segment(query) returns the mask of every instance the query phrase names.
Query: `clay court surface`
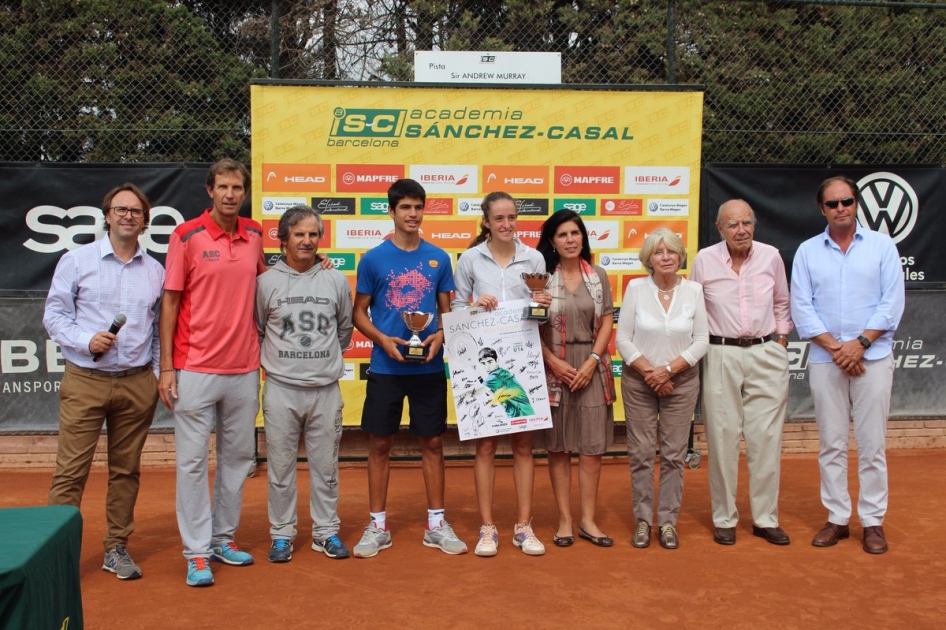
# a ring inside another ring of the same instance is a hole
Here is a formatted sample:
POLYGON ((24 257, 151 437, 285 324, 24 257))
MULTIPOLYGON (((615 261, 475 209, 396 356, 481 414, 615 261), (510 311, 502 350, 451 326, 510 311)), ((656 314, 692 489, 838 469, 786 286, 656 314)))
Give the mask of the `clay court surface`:
MULTIPOLYGON (((498 469, 496 515, 501 537, 499 555, 489 559, 472 555, 479 523, 470 464, 449 464, 447 472, 447 517, 471 549, 466 556, 450 556, 421 544, 425 508, 420 468, 406 464, 393 469, 387 515, 395 544, 372 559, 332 560, 308 548, 308 506, 300 505, 300 535, 290 564, 267 563, 268 535, 265 470, 246 483, 243 518, 237 541, 256 556, 256 564, 244 568, 214 564, 216 585, 201 589, 187 587, 174 510, 174 471, 145 469, 137 512, 137 530, 128 548, 145 573, 141 580, 122 582, 101 569, 106 473, 93 472, 85 494, 81 578, 86 627, 94 629, 185 628, 558 628, 744 628, 748 629, 941 628, 946 624, 946 563, 941 529, 946 512, 946 452, 897 450, 889 453, 891 499, 885 528, 891 548, 887 554, 872 557, 860 549, 861 526, 852 521, 852 538, 828 549, 810 547, 810 539, 826 519, 819 498, 817 459, 814 455, 785 456, 782 475, 781 524, 792 537, 792 545, 778 548, 752 536, 745 486, 739 489, 742 518, 734 548, 713 543, 706 458, 699 469, 687 471, 678 551, 662 550, 655 539, 649 549, 634 549, 629 542, 633 526, 626 459, 613 459, 603 467, 598 522, 615 540, 615 547, 606 550, 579 539, 568 549, 551 545, 556 515, 545 465, 537 466, 533 525, 549 551, 543 557, 527 557, 510 544, 513 517, 511 467, 498 469)), ((350 547, 356 543, 367 520, 365 469, 351 464, 341 472, 341 537, 350 547)), ((0 507, 44 504, 50 472, 4 472, 0 507)), ((302 494, 308 496, 307 472, 299 471, 302 494)))

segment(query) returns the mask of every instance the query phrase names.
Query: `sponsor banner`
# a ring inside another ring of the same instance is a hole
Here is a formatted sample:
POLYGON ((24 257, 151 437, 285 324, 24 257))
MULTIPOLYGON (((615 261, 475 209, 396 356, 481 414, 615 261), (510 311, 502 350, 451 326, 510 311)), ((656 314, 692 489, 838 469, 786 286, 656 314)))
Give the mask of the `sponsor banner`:
POLYGON ((386 193, 391 184, 404 177, 405 170, 403 165, 371 164, 337 164, 336 169, 336 191, 343 192, 374 193, 378 192, 386 193))
POLYGON ((426 200, 425 208, 424 212, 425 216, 436 215, 453 215, 453 198, 433 197, 428 196, 426 200))
MULTIPOLYGON (((275 219, 265 219, 262 221, 263 233, 263 245, 265 249, 280 249, 280 242, 278 238, 278 225, 279 221, 275 219)), ((319 250, 323 252, 327 250, 331 247, 331 237, 332 231, 331 222, 327 220, 323 220, 324 232, 321 236, 318 245, 319 250)))
POLYGON ((355 214, 356 198, 348 197, 313 197, 311 200, 311 207, 324 215, 351 215, 355 214))
POLYGON ((425 189, 427 193, 476 193, 479 189, 478 174, 476 165, 413 165, 409 167, 410 177, 420 183, 425 189))
POLYGON ((388 216, 388 200, 386 196, 384 197, 364 197, 360 199, 359 210, 361 215, 369 216, 373 215, 382 216, 388 216))
POLYGON ((711 164, 704 169, 704 179, 708 184, 702 193, 701 206, 712 220, 704 220, 701 241, 708 245, 721 239, 713 224, 716 210, 727 199, 738 198, 746 200, 754 210, 758 220, 754 238, 780 248, 789 271, 799 243, 825 230, 826 223, 815 201, 816 192, 822 181, 832 176, 845 175, 856 182, 859 194, 858 221, 864 227, 889 234, 898 247, 906 286, 941 286, 946 280, 946 250, 942 246, 943 222, 942 191, 946 181, 946 169, 940 166, 856 166, 750 165, 711 164))
POLYGON ((425 219, 422 225, 422 237, 429 242, 444 249, 465 249, 479 232, 479 223, 471 220, 457 221, 452 221, 425 219))
MULTIPOLYGON (((638 248, 625 248, 625 230, 644 217, 660 222, 664 216, 645 217, 644 199, 661 199, 663 194, 652 185, 638 195, 624 193, 625 169, 661 165, 658 175, 688 175, 668 195, 698 207, 702 100, 700 91, 575 90, 559 87, 402 86, 396 88, 360 85, 311 85, 281 84, 269 80, 251 85, 254 160, 252 191, 262 191, 263 164, 308 164, 315 156, 328 167, 331 190, 313 191, 307 197, 354 197, 354 214, 333 216, 332 251, 358 254, 381 243, 393 233, 385 195, 391 178, 407 176, 421 182, 427 193, 427 209, 420 229, 423 238, 457 256, 479 232, 482 199, 487 193, 502 190, 516 198, 520 239, 531 247, 538 244, 542 223, 554 212, 568 207, 584 215, 594 258, 613 253, 634 254, 638 248), (634 137, 640 129, 647 129, 646 140, 634 137)), ((684 224, 690 257, 696 253, 698 218, 695 213, 679 217, 684 224)), ((633 275, 634 268, 614 270, 611 294, 621 295, 622 270, 633 275)), ((627 259, 615 263, 630 266, 627 259)))
POLYGON ((457 202, 457 214, 461 216, 475 216, 482 217, 482 207, 481 209, 482 198, 468 198, 460 197, 457 202))
POLYGON ((498 166, 488 165, 483 167, 483 189, 486 193, 498 190, 514 194, 519 193, 536 193, 547 194, 549 190, 549 166, 498 166))
POLYGON ((262 192, 327 192, 331 190, 331 173, 330 166, 326 164, 285 164, 263 163, 262 168, 262 192))
POLYGON ((595 214, 596 201, 592 199, 556 198, 554 201, 554 211, 565 210, 571 210, 580 215, 586 216, 595 214))
POLYGON ((683 217, 689 216, 689 200, 652 199, 648 199, 646 203, 648 217, 662 217, 666 216, 683 217))
POLYGON ((517 198, 515 201, 518 215, 529 216, 545 216, 549 215, 549 202, 547 198, 517 198))
POLYGON ((393 233, 393 223, 389 220, 385 221, 369 220, 344 220, 340 219, 335 221, 335 247, 345 249, 358 249, 367 250, 379 244, 393 233))
POLYGON ((647 237, 655 230, 659 228, 665 228, 670 230, 680 237, 689 252, 688 239, 688 232, 689 224, 685 221, 636 221, 624 223, 624 230, 623 247, 630 249, 638 249, 642 248, 647 237))
POLYGON ((623 193, 628 194, 652 194, 685 195, 690 194, 690 168, 667 165, 655 167, 625 167, 624 172, 625 179, 623 193))
POLYGON ((584 222, 588 235, 590 247, 593 252, 609 249, 616 249, 620 247, 621 233, 621 228, 618 221, 600 220, 586 220, 584 222))
POLYGON ((446 353, 451 382, 451 389, 460 440, 480 438, 548 428, 552 426, 545 372, 537 322, 524 319, 524 313, 529 303, 528 299, 505 302, 492 311, 470 308, 443 314, 446 353))
POLYGON ((356 364, 345 362, 344 364, 345 374, 341 377, 340 381, 352 381, 356 380, 356 364))
POLYGON ((519 219, 517 222, 517 236, 523 243, 531 247, 535 248, 537 245, 541 236, 541 231, 544 221, 534 220, 527 220, 519 219))
POLYGON ((641 271, 643 270, 638 253, 603 253, 598 256, 598 264, 608 272, 629 270, 636 271, 641 271))
POLYGON ((607 198, 601 200, 600 208, 601 208, 600 214, 603 216, 641 216, 643 211, 643 199, 639 198, 607 198))
MULTIPOLYGON (((152 202, 150 227, 138 240, 143 249, 163 263, 171 233, 179 224, 202 213, 209 205, 205 182, 208 164, 46 164, 0 163, 0 232, 2 239, 0 274, 0 290, 5 296, 45 295, 55 268, 62 254, 105 235, 101 203, 104 194, 119 183, 132 182, 142 189, 152 202)), ((250 216, 250 200, 241 211, 245 216, 250 216)))
POLYGON ((281 217, 285 211, 292 207, 300 205, 309 205, 306 197, 262 197, 261 209, 263 217, 281 217))
POLYGON ((596 194, 612 194, 620 192, 620 169, 615 166, 572 166, 555 166, 554 173, 554 193, 559 194, 589 193, 596 194))
POLYGON ((344 272, 354 272, 356 269, 355 259, 356 261, 356 253, 349 253, 335 252, 328 250, 330 251, 322 252, 331 259, 337 270, 344 272))
POLYGON ((351 340, 344 354, 345 359, 365 359, 370 358, 371 352, 374 344, 361 332, 355 329, 351 340))

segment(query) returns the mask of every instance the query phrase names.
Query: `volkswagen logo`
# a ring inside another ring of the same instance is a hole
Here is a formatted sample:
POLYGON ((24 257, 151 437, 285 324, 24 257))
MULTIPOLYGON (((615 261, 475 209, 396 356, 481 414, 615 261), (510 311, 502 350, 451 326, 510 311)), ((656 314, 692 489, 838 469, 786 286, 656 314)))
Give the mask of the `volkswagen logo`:
POLYGON ((888 172, 879 172, 868 175, 857 182, 859 198, 858 221, 872 230, 888 234, 895 243, 899 243, 910 234, 916 223, 919 207, 917 194, 907 181, 895 174, 888 172))

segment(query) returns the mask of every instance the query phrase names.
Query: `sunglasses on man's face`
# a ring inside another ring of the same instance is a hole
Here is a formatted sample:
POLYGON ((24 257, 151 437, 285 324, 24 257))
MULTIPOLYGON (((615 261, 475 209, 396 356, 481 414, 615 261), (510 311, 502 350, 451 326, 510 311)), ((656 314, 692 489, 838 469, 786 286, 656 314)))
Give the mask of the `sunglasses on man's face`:
POLYGON ((830 209, 836 209, 840 205, 846 208, 851 206, 855 203, 855 199, 852 197, 845 197, 843 198, 823 201, 823 205, 830 209))

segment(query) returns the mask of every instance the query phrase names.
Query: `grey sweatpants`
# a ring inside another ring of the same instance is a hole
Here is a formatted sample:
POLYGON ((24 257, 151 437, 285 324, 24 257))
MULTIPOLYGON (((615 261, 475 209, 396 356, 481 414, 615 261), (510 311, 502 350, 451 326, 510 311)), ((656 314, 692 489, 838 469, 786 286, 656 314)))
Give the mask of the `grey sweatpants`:
POLYGON ((186 558, 209 557, 211 545, 232 541, 240 520, 243 485, 253 463, 255 419, 259 409, 259 370, 241 374, 209 374, 179 370, 177 374, 178 399, 174 403, 174 414, 177 472, 176 481, 176 496, 177 518, 186 558), (212 428, 216 430, 216 471, 214 481, 212 507, 208 493, 209 445, 212 428))
POLYGON ((310 510, 313 538, 320 541, 338 532, 340 523, 337 511, 339 493, 338 476, 338 451, 342 430, 342 414, 343 402, 338 384, 302 389, 287 388, 267 380, 264 386, 263 406, 267 448, 268 486, 268 507, 271 537, 294 539, 297 532, 297 458, 300 436, 304 437, 310 475, 310 510))

